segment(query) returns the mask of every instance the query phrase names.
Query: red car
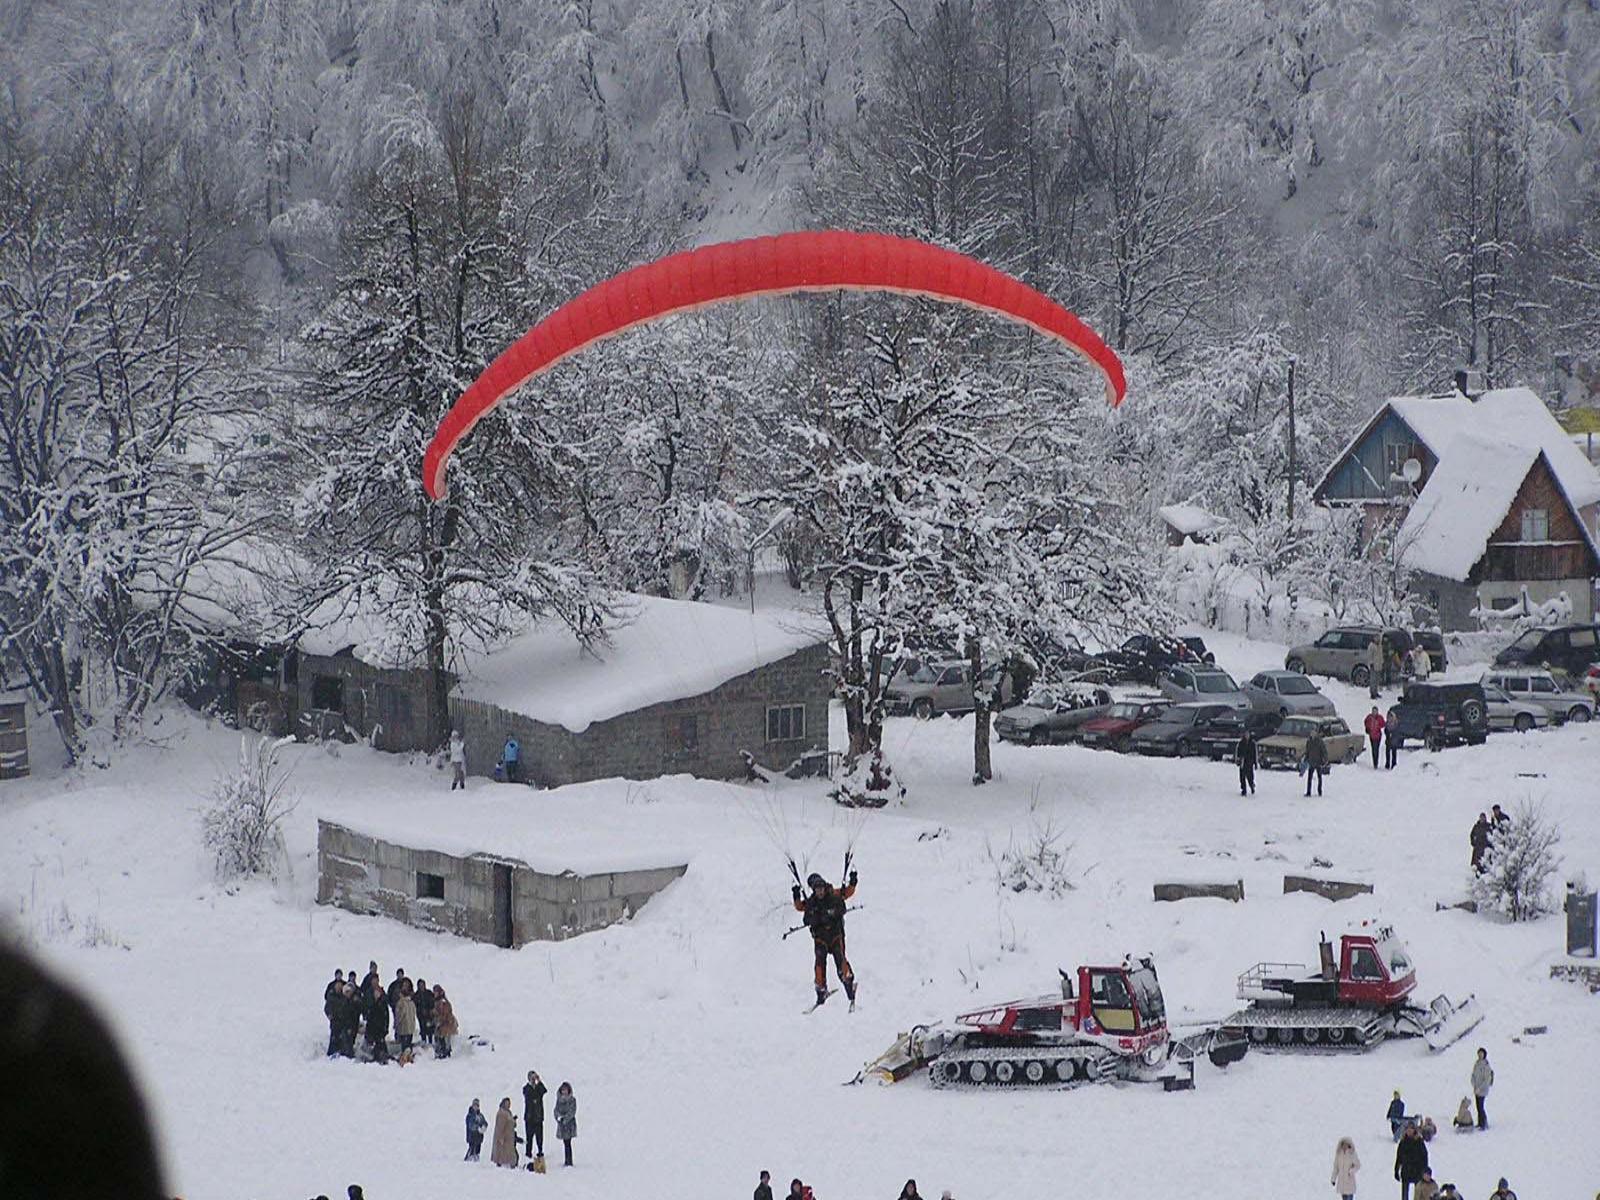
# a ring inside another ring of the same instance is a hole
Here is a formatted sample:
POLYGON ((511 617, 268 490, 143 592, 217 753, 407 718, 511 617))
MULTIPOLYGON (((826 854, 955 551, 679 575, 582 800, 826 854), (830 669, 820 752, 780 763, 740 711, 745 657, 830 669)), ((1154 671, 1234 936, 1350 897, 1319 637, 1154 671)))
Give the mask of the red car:
POLYGON ((1106 715, 1085 723, 1082 727, 1080 740, 1085 745, 1097 748, 1109 747, 1120 752, 1129 748, 1134 730, 1155 720, 1171 706, 1169 701, 1163 699, 1144 701, 1121 701, 1114 704, 1106 715))

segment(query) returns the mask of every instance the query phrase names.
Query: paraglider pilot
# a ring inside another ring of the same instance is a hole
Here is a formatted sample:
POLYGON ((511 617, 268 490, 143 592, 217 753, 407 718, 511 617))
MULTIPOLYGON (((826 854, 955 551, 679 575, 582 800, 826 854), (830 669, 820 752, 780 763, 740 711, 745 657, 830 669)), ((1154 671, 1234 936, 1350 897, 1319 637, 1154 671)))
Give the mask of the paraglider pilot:
POLYGON ((828 957, 832 955, 839 980, 853 1006, 856 996, 854 975, 846 956, 844 920, 848 900, 855 894, 858 878, 855 870, 850 870, 844 887, 836 889, 819 874, 811 873, 806 880, 811 894, 804 896, 798 882, 792 889, 794 908, 803 915, 803 923, 809 930, 814 942, 815 967, 814 978, 818 1006, 824 1003, 828 995, 826 969, 828 957))

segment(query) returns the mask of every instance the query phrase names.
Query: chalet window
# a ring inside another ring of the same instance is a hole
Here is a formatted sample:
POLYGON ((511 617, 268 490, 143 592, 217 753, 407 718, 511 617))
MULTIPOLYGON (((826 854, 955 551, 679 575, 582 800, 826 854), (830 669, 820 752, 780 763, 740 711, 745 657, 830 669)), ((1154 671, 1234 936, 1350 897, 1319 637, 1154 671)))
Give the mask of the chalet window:
POLYGON ((418 871, 416 875, 416 898, 444 900, 444 880, 443 876, 426 872, 418 871))
POLYGON ((771 742, 797 740, 805 737, 805 708, 803 704, 774 706, 766 708, 766 741, 771 742))
POLYGON ((313 708, 331 711, 344 712, 344 683, 342 678, 338 676, 317 675, 313 678, 311 695, 313 708))
POLYGON ((1491 609, 1499 611, 1510 609, 1520 602, 1517 597, 1493 597, 1490 601, 1490 605, 1491 609))
POLYGON ((1383 445, 1386 476, 1384 483, 1401 475, 1405 461, 1410 457, 1410 444, 1387 442, 1383 445))
POLYGON ((1526 542, 1544 542, 1549 540, 1548 510, 1530 508, 1524 510, 1521 518, 1522 526, 1521 541, 1526 542))

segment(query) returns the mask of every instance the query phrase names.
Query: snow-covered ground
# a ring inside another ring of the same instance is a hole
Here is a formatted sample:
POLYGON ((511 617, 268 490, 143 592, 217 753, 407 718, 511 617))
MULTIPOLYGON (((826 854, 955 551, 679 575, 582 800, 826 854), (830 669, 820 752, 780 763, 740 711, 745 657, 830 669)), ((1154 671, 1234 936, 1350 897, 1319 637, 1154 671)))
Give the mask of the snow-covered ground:
MULTIPOLYGON (((1351 1134, 1365 1162, 1360 1194, 1388 1189, 1393 1152, 1383 1114, 1392 1089, 1447 1127, 1480 1044, 1498 1071, 1487 1135, 1440 1135, 1430 1147, 1438 1177, 1482 1198, 1504 1173, 1525 1200, 1591 1196, 1600 1185, 1600 998, 1546 976, 1563 948, 1559 917, 1517 927, 1434 905, 1464 892, 1470 827, 1480 808, 1540 798, 1562 825, 1566 863, 1600 877, 1600 726, 1494 737, 1484 748, 1405 753, 1395 773, 1336 767, 1321 801, 1303 799, 1294 775, 1263 773, 1256 798, 1240 800, 1228 765, 1135 759, 1080 749, 995 747, 996 780, 970 788, 970 720, 890 721, 885 741, 910 794, 904 805, 865 815, 832 806, 815 781, 762 788, 678 778, 530 793, 473 779, 465 810, 426 763, 358 748, 291 748, 298 805, 287 826, 293 878, 226 890, 213 883, 194 814, 213 775, 237 754, 236 736, 172 713, 158 730, 167 744, 129 750, 111 770, 39 777, 0 787, 0 901, 50 962, 98 1000, 124 1041, 154 1108, 175 1192, 193 1200, 339 1195, 354 1180, 375 1200, 548 1191, 574 1199, 745 1196, 766 1167, 780 1185, 800 1175, 826 1200, 894 1196, 907 1177, 965 1200, 1086 1192, 1155 1196, 1315 1197, 1325 1195, 1335 1139, 1351 1134), (1478 993, 1488 1018, 1468 1040, 1434 1057, 1413 1040, 1346 1057, 1252 1056, 1223 1073, 1204 1066, 1195 1092, 1168 1094, 1149 1084, 1013 1093, 933 1092, 921 1078, 893 1086, 839 1087, 910 1024, 1054 986, 1056 968, 1154 951, 1174 1021, 1221 1017, 1233 1008, 1234 976, 1257 959, 1307 961, 1319 934, 1374 915, 1392 921, 1411 945, 1424 995, 1478 993), (334 810, 376 828, 401 797, 411 826, 427 803, 453 835, 485 804, 521 823, 519 845, 579 846, 587 859, 609 838, 625 858, 664 844, 690 849, 691 870, 625 926, 512 953, 315 906, 315 817, 334 810), (487 1043, 403 1069, 325 1061, 321 990, 333 971, 377 959, 387 980, 398 966, 447 986, 466 1031, 487 1043), (532 1069, 574 1085, 579 1101, 578 1167, 539 1179, 463 1162, 462 1114, 475 1095, 489 1112, 532 1069), (782 848, 831 875, 852 838, 862 883, 848 938, 863 997, 855 1015, 835 1001, 810 1017, 810 946, 792 925, 782 848), (1075 889, 1060 899, 999 890, 993 859, 1041 830, 1060 832, 1075 889), (1281 875, 1316 858, 1377 885, 1373 904, 1281 895, 1281 875), (1152 902, 1152 881, 1191 877, 1245 880, 1246 901, 1152 902)), ((1207 632, 1220 662, 1240 678, 1282 660, 1282 648, 1207 632)), ((1367 707, 1364 692, 1328 686, 1352 726, 1367 707)))

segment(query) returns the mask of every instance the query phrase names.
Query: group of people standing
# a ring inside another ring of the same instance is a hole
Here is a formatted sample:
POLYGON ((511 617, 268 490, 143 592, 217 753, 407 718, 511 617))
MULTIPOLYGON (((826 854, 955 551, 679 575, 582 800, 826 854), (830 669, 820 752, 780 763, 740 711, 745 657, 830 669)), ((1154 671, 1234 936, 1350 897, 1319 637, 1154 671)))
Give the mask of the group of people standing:
MULTIPOLYGON (((790 1189, 783 1200, 815 1200, 811 1186, 805 1184, 798 1178, 791 1180, 790 1189)), ((769 1171, 761 1170, 758 1185, 754 1192, 753 1200, 773 1200, 769 1171)), ((898 1200, 923 1200, 914 1179, 908 1179, 903 1187, 898 1200)), ((954 1200, 952 1192, 948 1188, 942 1192, 941 1200, 954 1200)))
MULTIPOLYGON (((1452 1183, 1438 1184, 1429 1157, 1428 1145, 1437 1133, 1437 1125, 1428 1117, 1408 1113, 1400 1091, 1396 1090, 1385 1114, 1396 1146, 1392 1178, 1399 1184, 1401 1200, 1458 1200, 1460 1194, 1452 1183)), ((1457 1133, 1488 1129, 1485 1100, 1494 1083, 1494 1073, 1485 1048, 1479 1048, 1470 1075, 1473 1099, 1463 1098, 1452 1123, 1457 1133)), ((1356 1174, 1362 1167, 1352 1139, 1345 1136, 1337 1142, 1330 1182, 1342 1200, 1353 1200, 1356 1193, 1356 1174)), ((1501 1178, 1490 1200, 1517 1200, 1506 1179, 1501 1178)))
MULTIPOLYGON (((491 1147, 491 1160, 496 1166, 514 1169, 519 1165, 519 1145, 528 1152, 526 1165, 529 1172, 544 1173, 545 1099, 549 1091, 537 1072, 530 1070, 522 1090, 524 1134, 519 1136, 510 1096, 502 1098, 496 1112, 491 1147)), ((564 1081, 558 1087, 553 1105, 557 1137, 563 1144, 565 1166, 573 1166, 572 1142, 577 1136, 577 1104, 572 1085, 564 1081)), ((479 1161, 488 1122, 476 1098, 471 1101, 465 1120, 467 1147, 465 1161, 479 1161)))
POLYGON ((355 1058, 359 1039, 364 1042, 367 1060, 385 1064, 393 1056, 404 1062, 411 1062, 418 1044, 433 1046, 436 1058, 449 1058, 452 1040, 460 1031, 452 1004, 441 985, 428 986, 424 979, 410 980, 401 967, 386 989, 375 960, 358 983, 356 971, 337 970, 324 991, 324 1012, 329 1024, 328 1057, 355 1058), (397 1046, 392 1056, 389 1043, 391 1031, 397 1046))

